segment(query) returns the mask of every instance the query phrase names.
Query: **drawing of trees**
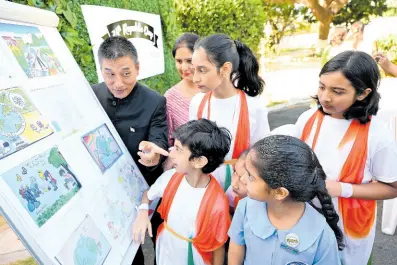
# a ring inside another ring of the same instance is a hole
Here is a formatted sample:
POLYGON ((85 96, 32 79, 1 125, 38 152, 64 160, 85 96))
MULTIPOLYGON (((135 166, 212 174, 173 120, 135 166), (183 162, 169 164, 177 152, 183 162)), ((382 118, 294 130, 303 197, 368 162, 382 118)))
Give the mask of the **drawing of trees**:
POLYGON ((48 158, 48 162, 56 168, 58 168, 62 167, 71 175, 77 180, 77 179, 73 172, 69 169, 69 165, 68 164, 61 153, 59 151, 57 147, 53 147, 50 152, 50 154, 48 158))

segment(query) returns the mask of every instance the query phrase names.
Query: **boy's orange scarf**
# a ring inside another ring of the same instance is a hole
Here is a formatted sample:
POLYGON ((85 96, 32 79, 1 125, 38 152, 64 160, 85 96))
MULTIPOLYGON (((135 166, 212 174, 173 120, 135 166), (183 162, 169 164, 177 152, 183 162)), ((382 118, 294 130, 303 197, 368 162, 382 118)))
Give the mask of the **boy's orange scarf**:
MULTIPOLYGON (((223 190, 214 177, 210 175, 210 181, 201 202, 196 221, 196 235, 189 243, 193 244, 207 265, 212 264, 212 255, 215 250, 223 246, 228 237, 227 233, 231 222, 229 212, 228 200, 223 190)), ((175 173, 172 177, 166 188, 160 205, 158 211, 166 224, 168 219, 168 214, 177 190, 185 174, 175 173)), ((164 223, 159 226, 157 235, 158 233, 159 236, 164 229, 164 223)), ((191 256, 191 251, 189 251, 189 256, 191 256)))
MULTIPOLYGON (((350 152, 341 170, 338 181, 346 183, 357 184, 361 184, 364 177, 364 171, 366 164, 368 149, 368 134, 371 122, 362 125, 356 118, 351 123, 348 129, 338 147, 340 148, 347 143, 354 140, 354 142, 350 152)), ((353 238, 364 238, 368 236, 374 223, 376 207, 376 201, 352 198, 345 198, 339 197, 338 202, 339 210, 342 215, 345 233, 353 238)), ((314 151, 325 114, 323 114, 319 109, 307 122, 302 133, 301 140, 306 141, 310 136, 315 121, 317 120, 317 126, 312 144, 312 148, 314 151)))

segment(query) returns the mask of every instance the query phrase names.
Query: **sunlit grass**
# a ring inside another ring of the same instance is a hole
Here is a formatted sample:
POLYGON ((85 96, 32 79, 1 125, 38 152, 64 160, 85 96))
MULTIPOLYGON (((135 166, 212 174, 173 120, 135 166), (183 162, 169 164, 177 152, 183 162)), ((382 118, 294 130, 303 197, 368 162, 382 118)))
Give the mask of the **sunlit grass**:
POLYGON ((31 257, 25 260, 19 261, 18 261, 6 264, 9 265, 37 265, 36 261, 31 257))

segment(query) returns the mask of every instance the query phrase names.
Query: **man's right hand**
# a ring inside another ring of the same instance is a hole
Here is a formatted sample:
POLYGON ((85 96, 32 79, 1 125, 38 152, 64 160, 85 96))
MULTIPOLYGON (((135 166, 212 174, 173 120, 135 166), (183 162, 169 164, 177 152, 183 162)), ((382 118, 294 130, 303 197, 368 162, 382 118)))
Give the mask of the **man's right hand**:
POLYGON ((152 167, 157 165, 160 161, 160 155, 167 156, 170 154, 165 150, 161 148, 154 143, 146 141, 142 141, 139 145, 139 150, 138 154, 140 158, 138 162, 147 167, 152 167))
POLYGON ((153 238, 151 223, 149 217, 148 210, 143 210, 143 209, 138 211, 138 215, 133 226, 133 238, 134 242, 144 244, 144 242, 146 231, 148 231, 149 236, 153 238))

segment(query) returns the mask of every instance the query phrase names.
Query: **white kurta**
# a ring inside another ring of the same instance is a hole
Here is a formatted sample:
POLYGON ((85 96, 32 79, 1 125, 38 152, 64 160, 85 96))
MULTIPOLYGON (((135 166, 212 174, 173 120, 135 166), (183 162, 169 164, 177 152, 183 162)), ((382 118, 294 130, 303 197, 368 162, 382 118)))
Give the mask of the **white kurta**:
MULTIPOLYGON (((225 159, 226 160, 232 159, 234 144, 234 139, 236 135, 240 110, 240 98, 238 94, 237 95, 224 99, 219 99, 212 96, 211 99, 211 107, 210 120, 215 121, 219 127, 225 127, 230 131, 233 137, 230 150, 225 159)), ((270 134, 268 119, 268 111, 264 102, 262 102, 259 96, 255 97, 251 97, 246 95, 250 122, 250 145, 252 145, 259 140, 270 134)), ((205 94, 203 93, 199 93, 194 96, 190 104, 189 115, 189 120, 197 120, 198 109, 205 94)), ((218 181, 223 188, 225 187, 226 165, 222 165, 212 173, 213 175, 218 181)), ((234 194, 230 186, 226 193, 229 199, 230 205, 233 206, 234 194)), ((206 103, 203 113, 203 118, 208 118, 207 109, 208 111, 208 106, 206 103)))
MULTIPOLYGON (((194 188, 183 178, 180 185, 177 190, 168 214, 168 225, 176 232, 180 235, 187 238, 194 237, 196 233, 196 221, 201 202, 207 188, 194 188)), ((165 228, 162 233, 158 237, 156 248, 156 261, 158 265, 182 265, 187 264, 188 258, 188 242, 185 241, 173 235, 165 228)), ((163 193, 175 171, 176 170, 172 169, 163 173, 150 188, 148 192, 148 196, 149 200, 154 200, 163 197, 163 193)), ((204 261, 193 245, 193 256, 195 265, 205 265, 204 261)))
MULTIPOLYGON (((381 121, 374 115, 369 129, 368 150, 368 155, 362 183, 367 183, 374 179, 382 182, 389 183, 397 181, 397 145, 390 132, 381 121)), ((342 148, 338 150, 338 146, 346 132, 352 120, 336 119, 326 115, 323 121, 314 152, 315 152, 326 174, 328 180, 337 180, 344 164, 351 150, 353 142, 347 144, 342 148)), ((346 243, 346 247, 342 253, 342 264, 347 265, 366 265, 370 257, 374 241, 376 222, 376 216, 375 221, 368 237, 363 239, 354 239, 349 237, 345 237, 346 243)), ((272 133, 292 135, 300 138, 305 125, 309 118, 317 111, 312 109, 302 114, 299 118, 294 129, 290 125, 275 129, 272 133)), ((312 145, 317 122, 315 122, 310 136, 306 142, 311 146, 312 145)), ((338 198, 333 198, 334 207, 338 211, 340 216, 342 215, 338 210, 338 198)), ((343 220, 340 218, 339 225, 343 231, 343 220)))

